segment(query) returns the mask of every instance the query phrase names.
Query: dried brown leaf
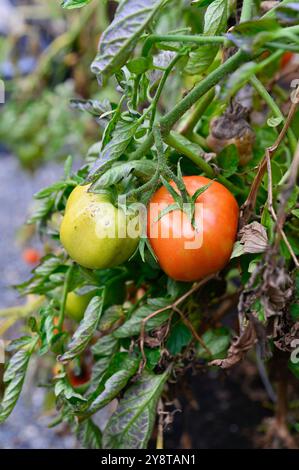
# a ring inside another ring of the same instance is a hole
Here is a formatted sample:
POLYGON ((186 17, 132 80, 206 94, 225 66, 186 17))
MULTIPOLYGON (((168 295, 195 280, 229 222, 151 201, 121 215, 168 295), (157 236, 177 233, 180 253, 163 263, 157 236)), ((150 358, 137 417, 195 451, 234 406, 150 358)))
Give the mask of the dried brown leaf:
POLYGON ((244 253, 259 253, 263 252, 267 249, 268 245, 268 239, 266 230, 264 226, 259 223, 255 221, 243 227, 240 232, 240 237, 241 235, 240 241, 244 247, 243 249, 244 253))
POLYGON ((252 322, 249 322, 247 326, 244 330, 242 334, 234 340, 228 351, 228 356, 224 359, 219 359, 211 361, 208 365, 219 366, 224 369, 229 368, 241 361, 246 353, 253 347, 257 340, 255 328, 252 322))

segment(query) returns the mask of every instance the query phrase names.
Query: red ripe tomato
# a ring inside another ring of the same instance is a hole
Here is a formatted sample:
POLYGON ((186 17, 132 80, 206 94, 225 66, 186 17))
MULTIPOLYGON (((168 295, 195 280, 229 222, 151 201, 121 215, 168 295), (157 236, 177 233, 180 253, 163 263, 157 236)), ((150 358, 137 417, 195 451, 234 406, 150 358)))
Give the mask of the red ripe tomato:
MULTIPOLYGON (((196 281, 220 270, 229 262, 237 232, 239 210, 238 205, 233 195, 222 184, 201 176, 187 176, 183 179, 190 197, 200 188, 210 183, 212 184, 196 199, 195 218, 196 232, 194 229, 186 213, 178 209, 165 214, 158 220, 158 216, 163 209, 174 203, 172 196, 164 186, 157 190, 150 201, 147 222, 148 237, 162 269, 173 279, 181 281, 196 281)), ((171 185, 176 187, 172 181, 171 185)))

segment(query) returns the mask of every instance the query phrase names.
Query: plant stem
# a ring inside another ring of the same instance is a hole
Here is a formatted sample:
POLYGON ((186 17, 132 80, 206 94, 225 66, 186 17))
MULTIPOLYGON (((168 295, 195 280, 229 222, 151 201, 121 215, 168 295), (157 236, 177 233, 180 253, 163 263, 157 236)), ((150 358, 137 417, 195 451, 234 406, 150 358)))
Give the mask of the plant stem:
MULTIPOLYGON (((271 96, 264 86, 256 76, 250 78, 250 82, 252 85, 264 100, 272 111, 275 116, 281 118, 283 123, 285 122, 285 118, 280 109, 271 96)), ((288 138, 292 153, 296 151, 297 144, 297 140, 295 134, 290 127, 287 132, 288 138)))
POLYGON ((251 77, 250 82, 259 94, 264 100, 272 111, 275 116, 284 119, 284 117, 280 109, 271 96, 259 79, 255 76, 251 77))
POLYGON ((176 150, 180 153, 188 157, 197 166, 209 177, 212 178, 215 176, 214 172, 212 168, 199 154, 199 152, 196 152, 194 148, 196 144, 192 144, 189 140, 173 131, 164 139, 167 144, 176 150))
POLYGON ((165 71, 160 82, 156 93, 151 105, 153 109, 151 116, 150 123, 150 128, 152 128, 154 123, 158 102, 168 77, 176 63, 177 63, 182 56, 179 54, 174 57, 174 58, 170 63, 166 70, 165 71))
POLYGON ((181 131, 180 131, 182 135, 189 136, 192 134, 193 130, 197 124, 199 120, 209 105, 213 100, 215 96, 215 88, 211 88, 197 103, 193 111, 184 125, 181 131))
POLYGON ((207 176, 211 178, 215 178, 219 181, 231 191, 237 194, 245 194, 245 191, 241 188, 235 185, 228 180, 223 176, 215 173, 213 168, 199 155, 199 152, 191 142, 183 136, 172 131, 168 136, 164 139, 166 143, 179 152, 186 156, 202 170, 207 176))
POLYGON ((299 90, 297 89, 295 96, 282 130, 281 131, 273 145, 267 148, 266 149, 264 158, 260 162, 258 169, 246 200, 241 209, 241 215, 240 224, 241 228, 248 223, 249 220, 255 207, 258 191, 267 168, 267 158, 271 159, 277 150, 284 139, 290 126, 298 107, 299 101, 299 90))
POLYGON ((182 35, 150 35, 146 40, 143 46, 142 53, 143 56, 147 56, 151 49, 154 44, 160 42, 171 42, 182 43, 205 44, 223 44, 227 39, 223 36, 218 36, 182 35))
MULTIPOLYGON (((191 92, 160 120, 162 135, 167 136, 174 125, 199 99, 219 82, 224 77, 238 68, 240 64, 244 63, 249 57, 247 53, 243 51, 239 51, 216 69, 208 76, 203 79, 191 92)), ((138 159, 146 154, 153 144, 154 140, 152 131, 150 132, 147 138, 132 156, 133 159, 138 159)))
POLYGON ((200 146, 203 150, 208 151, 210 151, 210 149, 205 138, 199 134, 194 132, 188 135, 188 139, 192 142, 195 143, 200 146))
POLYGON ((183 100, 161 119, 160 124, 163 133, 167 134, 175 124, 185 113, 194 104, 207 92, 219 82, 224 77, 235 70, 244 62, 248 59, 248 54, 242 51, 238 51, 237 53, 213 71, 196 86, 183 100))

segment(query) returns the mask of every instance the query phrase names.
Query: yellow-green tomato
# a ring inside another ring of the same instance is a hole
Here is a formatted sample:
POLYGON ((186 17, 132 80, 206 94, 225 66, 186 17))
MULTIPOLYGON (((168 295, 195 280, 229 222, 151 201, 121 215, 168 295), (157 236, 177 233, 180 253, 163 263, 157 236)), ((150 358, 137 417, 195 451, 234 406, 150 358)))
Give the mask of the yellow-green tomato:
POLYGON ((126 215, 124 211, 120 208, 116 208, 110 201, 107 195, 88 192, 90 185, 78 186, 73 190, 68 199, 65 212, 60 229, 60 240, 70 257, 82 266, 91 269, 103 269, 119 265, 126 261, 134 252, 139 242, 138 223, 137 217, 132 215, 126 215))
POLYGON ((69 292, 67 295, 66 301, 65 310, 66 315, 73 319, 77 321, 81 321, 84 315, 86 308, 94 294, 94 292, 90 292, 86 294, 82 295, 79 295, 74 292, 69 292))

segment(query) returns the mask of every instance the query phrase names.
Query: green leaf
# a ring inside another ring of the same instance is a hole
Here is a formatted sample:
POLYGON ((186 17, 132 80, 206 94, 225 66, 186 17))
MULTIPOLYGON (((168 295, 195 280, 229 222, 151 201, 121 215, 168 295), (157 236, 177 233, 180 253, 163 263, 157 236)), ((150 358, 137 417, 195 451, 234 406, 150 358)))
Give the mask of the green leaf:
POLYGON ((127 66, 127 67, 130 72, 136 74, 136 75, 140 75, 144 73, 148 70, 153 67, 153 61, 152 57, 141 57, 133 59, 125 65, 127 66))
POLYGON ((61 362, 66 362, 71 360, 78 355, 84 351, 90 340, 93 336, 95 332, 100 319, 102 313, 103 301, 103 294, 101 297, 97 296, 93 297, 87 308, 85 312, 84 317, 75 333, 74 334, 69 344, 66 352, 62 356, 58 357, 61 362))
POLYGON ((212 329, 208 330, 203 334, 202 339, 205 344, 210 351, 212 355, 209 357, 206 350, 199 344, 197 348, 197 356, 201 358, 209 359, 213 358, 213 359, 217 358, 222 357, 228 348, 230 344, 230 331, 224 327, 220 327, 222 328, 212 329))
POLYGON ((199 7, 205 7, 209 5, 215 1, 216 0, 192 0, 191 4, 194 5, 195 5, 199 7))
POLYGON ((62 7, 67 9, 71 9, 80 8, 86 5, 92 1, 90 0, 63 0, 62 7))
POLYGON ((233 144, 232 144, 227 146, 221 151, 217 157, 217 162, 220 167, 223 171, 223 175, 227 177, 228 177, 235 173, 238 167, 239 163, 239 157, 237 149, 235 145, 233 144))
POLYGON ((105 171, 93 185, 93 189, 103 188, 107 188, 113 185, 118 183, 122 180, 126 178, 132 173, 136 176, 142 179, 147 179, 151 177, 154 173, 156 168, 156 164, 152 161, 145 159, 140 160, 124 162, 115 162, 113 166, 109 169, 105 171))
POLYGON ((179 322, 175 324, 171 330, 171 332, 166 344, 166 347, 171 354, 174 355, 181 353, 181 352, 184 347, 188 345, 192 338, 192 334, 188 328, 181 322, 179 322))
POLYGON ((136 0, 123 0, 118 7, 112 22, 102 35, 98 47, 98 53, 92 64, 91 69, 97 75, 100 85, 104 76, 109 76, 120 69, 126 63, 142 34, 144 30, 164 3, 164 0, 139 0, 137 3, 136 0))
POLYGON ((231 41, 238 47, 248 52, 253 53, 262 47, 265 43, 277 38, 277 32, 279 31, 280 27, 276 19, 274 18, 260 18, 260 19, 244 22, 234 26, 233 30, 226 34, 226 37, 231 41))
MULTIPOLYGON (((93 365, 92 369, 92 373, 89 384, 88 393, 90 395, 94 393, 98 386, 105 372, 108 368, 111 361, 111 356, 106 356, 100 357, 96 359, 93 365)), ((116 352, 114 350, 113 354, 116 352)))
MULTIPOLYGON (((111 140, 102 148, 99 157, 96 161, 91 171, 90 176, 96 173, 107 163, 116 160, 124 153, 135 134, 139 126, 139 121, 135 119, 124 119, 124 116, 122 116, 117 123, 113 132, 111 140)), ((96 182, 95 185, 96 188, 96 182)))
POLYGON ((291 315, 293 319, 295 322, 299 320, 299 305, 298 303, 294 303, 296 304, 291 305, 290 310, 291 315))
POLYGON ((3 398, 0 407, 0 423, 4 422, 11 413, 12 412, 19 397, 22 389, 28 365, 31 355, 30 349, 26 348, 22 348, 15 353, 11 358, 8 364, 3 377, 3 381, 6 385, 3 398))
POLYGON ((55 384, 54 391, 56 397, 58 397, 63 398, 69 402, 73 405, 79 406, 83 404, 82 403, 86 402, 86 398, 83 397, 80 393, 76 392, 69 382, 64 374, 61 374, 63 375, 59 378, 58 378, 55 384))
MULTIPOLYGON (((228 0, 214 0, 207 8, 204 19, 204 35, 209 36, 219 35, 225 31, 227 26, 228 12, 228 0)), ((185 71, 189 74, 193 75, 200 74, 206 71, 213 61, 219 49, 219 45, 208 44, 202 45, 195 50, 191 52, 185 71)))
POLYGON ((118 341, 114 336, 110 334, 102 337, 98 339, 96 343, 92 346, 91 350, 93 355, 97 357, 109 356, 111 357, 116 351, 118 347, 118 341))
POLYGON ((144 371, 139 380, 127 390, 124 396, 120 401, 118 407, 110 419, 103 433, 103 448, 108 449, 135 449, 146 448, 148 442, 151 436, 155 420, 156 410, 159 399, 166 381, 169 375, 168 371, 160 375, 156 375, 144 371))
POLYGON ((298 380, 299 378, 299 363, 295 363, 290 360, 289 359, 288 366, 289 368, 293 374, 298 380))
POLYGON ((71 155, 69 155, 66 160, 64 164, 64 175, 66 179, 70 178, 71 174, 72 167, 73 163, 73 159, 71 155))
POLYGON ((236 258, 244 254, 245 254, 244 247, 244 246, 240 241, 236 241, 234 245, 232 254, 231 255, 230 259, 236 258))
POLYGON ((92 395, 92 402, 87 412, 89 414, 93 414, 95 413, 113 400, 127 384, 131 377, 133 377, 137 371, 139 366, 140 360, 139 358, 131 356, 127 353, 118 353, 118 356, 115 356, 112 361, 98 386, 97 390, 92 395))
POLYGON ((101 449, 102 445, 102 434, 100 430, 90 418, 79 423, 77 427, 76 432, 77 437, 83 448, 88 449, 101 449))
POLYGON ((57 287, 62 285, 64 281, 64 274, 67 268, 63 266, 64 261, 62 256, 60 257, 53 255, 48 255, 43 258, 40 265, 32 271, 33 275, 32 278, 22 284, 18 285, 17 288, 22 295, 29 294, 29 293, 40 294, 42 295, 47 293, 57 287), (56 273, 59 269, 59 274, 56 275, 56 273))
MULTIPOLYGON (((140 307, 135 310, 130 318, 120 327, 112 334, 117 338, 124 338, 137 335, 140 333, 141 323, 147 316, 156 311, 169 305, 169 300, 162 298, 148 300, 148 304, 144 305, 140 307)), ((149 331, 161 325, 168 320, 169 316, 169 310, 167 310, 158 314, 147 322, 145 326, 145 330, 149 331)))

